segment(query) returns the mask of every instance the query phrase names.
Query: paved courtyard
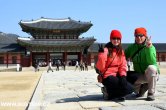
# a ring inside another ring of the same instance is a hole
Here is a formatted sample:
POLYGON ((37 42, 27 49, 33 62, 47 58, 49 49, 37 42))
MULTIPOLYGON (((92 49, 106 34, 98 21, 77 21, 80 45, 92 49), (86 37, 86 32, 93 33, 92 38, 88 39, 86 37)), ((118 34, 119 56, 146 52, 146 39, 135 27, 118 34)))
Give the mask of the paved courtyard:
POLYGON ((146 96, 141 98, 136 99, 134 98, 129 97, 125 102, 111 101, 104 101, 102 97, 102 94, 100 88, 102 86, 99 82, 98 84, 96 77, 97 75, 94 70, 84 71, 78 71, 70 70, 64 71, 60 70, 62 71, 57 71, 46 73, 45 71, 42 75, 39 83, 32 99, 28 110, 166 110, 166 75, 161 74, 160 76, 160 80, 157 82, 156 99, 155 101, 145 101, 146 96), (39 106, 33 105, 37 103, 39 106))

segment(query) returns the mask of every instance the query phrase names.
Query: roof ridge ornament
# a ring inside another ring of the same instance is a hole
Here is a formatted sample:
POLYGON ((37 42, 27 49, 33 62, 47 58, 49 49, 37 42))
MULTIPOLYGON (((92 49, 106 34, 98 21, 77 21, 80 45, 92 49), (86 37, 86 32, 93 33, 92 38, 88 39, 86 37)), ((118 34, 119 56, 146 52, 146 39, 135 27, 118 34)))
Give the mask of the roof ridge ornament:
POLYGON ((33 19, 30 21, 21 21, 21 23, 29 24, 33 23, 37 23, 42 21, 55 22, 61 22, 68 21, 72 20, 67 18, 63 19, 52 19, 41 17, 40 19, 34 20, 33 19))

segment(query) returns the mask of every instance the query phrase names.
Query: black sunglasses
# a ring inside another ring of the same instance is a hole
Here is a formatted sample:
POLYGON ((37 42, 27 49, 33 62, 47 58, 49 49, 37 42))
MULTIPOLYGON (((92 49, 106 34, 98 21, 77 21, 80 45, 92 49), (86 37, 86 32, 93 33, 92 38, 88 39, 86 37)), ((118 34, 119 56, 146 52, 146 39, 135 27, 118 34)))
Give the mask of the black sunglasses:
POLYGON ((143 37, 145 35, 141 34, 136 34, 135 37, 143 37))
POLYGON ((120 40, 120 38, 111 38, 114 40, 120 40))

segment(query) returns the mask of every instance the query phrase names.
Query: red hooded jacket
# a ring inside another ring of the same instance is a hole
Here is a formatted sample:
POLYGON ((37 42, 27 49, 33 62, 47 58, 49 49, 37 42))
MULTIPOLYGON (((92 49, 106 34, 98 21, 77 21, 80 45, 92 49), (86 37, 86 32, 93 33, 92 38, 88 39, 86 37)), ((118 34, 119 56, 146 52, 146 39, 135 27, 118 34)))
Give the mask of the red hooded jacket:
POLYGON ((118 72, 120 76, 126 76, 127 66, 126 57, 125 59, 124 51, 122 51, 122 55, 120 58, 117 54, 116 56, 117 52, 117 50, 115 49, 113 49, 113 56, 112 58, 108 56, 108 48, 104 48, 104 52, 102 54, 102 52, 98 54, 98 60, 96 64, 96 68, 100 70, 103 74, 104 72, 104 78, 106 78, 111 75, 113 76, 117 76, 118 72), (111 62, 111 66, 110 64, 111 62))

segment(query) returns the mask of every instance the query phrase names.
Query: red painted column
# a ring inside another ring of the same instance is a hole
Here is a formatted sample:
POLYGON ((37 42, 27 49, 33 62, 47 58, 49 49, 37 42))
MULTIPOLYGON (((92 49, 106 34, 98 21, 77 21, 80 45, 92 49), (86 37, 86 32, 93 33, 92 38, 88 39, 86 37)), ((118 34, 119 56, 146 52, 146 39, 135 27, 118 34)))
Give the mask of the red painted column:
POLYGON ((82 59, 82 52, 79 52, 78 55, 78 59, 81 63, 82 59))
POLYGON ((160 65, 160 53, 157 53, 159 65, 160 65))
POLYGON ((7 62, 6 60, 7 64, 7 69, 8 67, 8 51, 7 54, 7 62))
POLYGON ((65 62, 66 64, 67 60, 67 52, 63 52, 63 62, 65 62))
POLYGON ((88 65, 91 65, 91 59, 92 61, 91 56, 91 54, 88 54, 88 57, 86 61, 87 61, 88 65))
POLYGON ((47 66, 49 64, 50 56, 49 52, 47 52, 46 54, 46 58, 47 66))

